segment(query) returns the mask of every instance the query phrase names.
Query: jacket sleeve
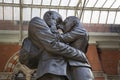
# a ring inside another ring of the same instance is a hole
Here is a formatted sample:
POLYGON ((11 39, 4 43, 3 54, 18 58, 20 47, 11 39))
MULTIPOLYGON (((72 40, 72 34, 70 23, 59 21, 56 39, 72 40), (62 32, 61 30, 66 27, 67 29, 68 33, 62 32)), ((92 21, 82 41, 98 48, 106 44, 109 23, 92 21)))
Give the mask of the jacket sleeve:
POLYGON ((83 25, 79 24, 81 25, 76 26, 69 32, 62 34, 58 34, 58 39, 62 42, 66 43, 70 43, 80 38, 81 37, 86 35, 87 34, 86 30, 82 27, 81 26, 83 25))
POLYGON ((35 45, 39 47, 39 45, 42 45, 44 47, 46 51, 50 52, 52 54, 63 56, 67 58, 69 58, 81 61, 82 62, 87 62, 87 59, 84 53, 83 52, 68 45, 61 42, 57 41, 56 36, 53 34, 52 33, 49 28, 46 24, 42 25, 44 22, 36 18, 37 19, 32 20, 29 24, 29 29, 28 34, 31 39, 35 45))

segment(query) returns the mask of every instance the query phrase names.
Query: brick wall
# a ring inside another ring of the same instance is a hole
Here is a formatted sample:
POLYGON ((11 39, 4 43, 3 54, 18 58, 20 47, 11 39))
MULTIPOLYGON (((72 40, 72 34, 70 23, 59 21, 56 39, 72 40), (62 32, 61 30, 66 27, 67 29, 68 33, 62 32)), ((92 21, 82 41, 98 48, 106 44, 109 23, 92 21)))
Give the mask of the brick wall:
POLYGON ((0 44, 0 72, 2 72, 3 71, 6 64, 10 57, 16 52, 20 49, 20 46, 16 44, 0 44))
POLYGON ((103 68, 103 69, 106 74, 113 75, 117 75, 118 73, 118 62, 120 59, 120 50, 106 49, 102 49, 100 54, 101 56, 101 61, 103 68))
MULTIPOLYGON (((120 60, 120 51, 118 50, 102 49, 101 48, 101 52, 98 52, 96 45, 92 44, 90 45, 89 45, 87 53, 87 56, 92 67, 93 71, 102 72, 103 72, 109 75, 117 75, 118 60, 120 60), (99 54, 101 55, 98 55, 99 54)), ((17 44, 0 44, 0 60, 1 58, 0 63, 0 72, 2 72, 5 66, 5 65, 11 56, 15 53, 20 49, 20 46, 17 44)), ((104 76, 99 76, 94 79, 96 80, 104 80, 104 76)))

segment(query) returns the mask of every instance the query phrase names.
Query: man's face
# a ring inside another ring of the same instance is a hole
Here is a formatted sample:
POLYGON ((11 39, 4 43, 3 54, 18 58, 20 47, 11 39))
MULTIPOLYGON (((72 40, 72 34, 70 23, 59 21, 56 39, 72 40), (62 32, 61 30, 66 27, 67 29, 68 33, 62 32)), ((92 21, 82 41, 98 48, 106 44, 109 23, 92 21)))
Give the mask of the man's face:
POLYGON ((47 23, 49 27, 54 25, 55 26, 61 23, 62 22, 62 18, 61 17, 58 13, 54 12, 53 11, 50 15, 50 13, 46 14, 44 18, 46 23, 47 23))
POLYGON ((46 21, 49 26, 53 26, 54 24, 54 27, 57 23, 57 17, 54 15, 50 15, 49 17, 48 15, 47 21, 46 21))

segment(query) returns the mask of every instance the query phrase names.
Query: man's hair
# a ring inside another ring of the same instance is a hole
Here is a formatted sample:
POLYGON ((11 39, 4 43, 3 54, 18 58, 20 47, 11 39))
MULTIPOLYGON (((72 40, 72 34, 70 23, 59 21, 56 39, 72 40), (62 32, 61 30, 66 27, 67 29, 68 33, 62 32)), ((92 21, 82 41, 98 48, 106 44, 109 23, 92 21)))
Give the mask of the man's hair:
POLYGON ((57 21, 57 24, 62 22, 62 17, 58 12, 54 11, 48 11, 44 14, 43 18, 48 25, 47 21, 48 23, 47 19, 48 21, 48 18, 51 18, 55 16, 57 18, 56 23, 57 21))

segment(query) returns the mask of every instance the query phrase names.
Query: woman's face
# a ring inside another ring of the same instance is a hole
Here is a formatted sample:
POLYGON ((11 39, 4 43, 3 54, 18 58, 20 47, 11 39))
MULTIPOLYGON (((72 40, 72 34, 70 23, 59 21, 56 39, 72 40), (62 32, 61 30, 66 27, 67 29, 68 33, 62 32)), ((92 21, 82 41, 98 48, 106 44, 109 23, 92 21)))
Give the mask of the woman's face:
POLYGON ((74 25, 72 20, 68 18, 66 18, 64 22, 64 32, 68 32, 72 30, 70 29, 72 29, 74 25))

